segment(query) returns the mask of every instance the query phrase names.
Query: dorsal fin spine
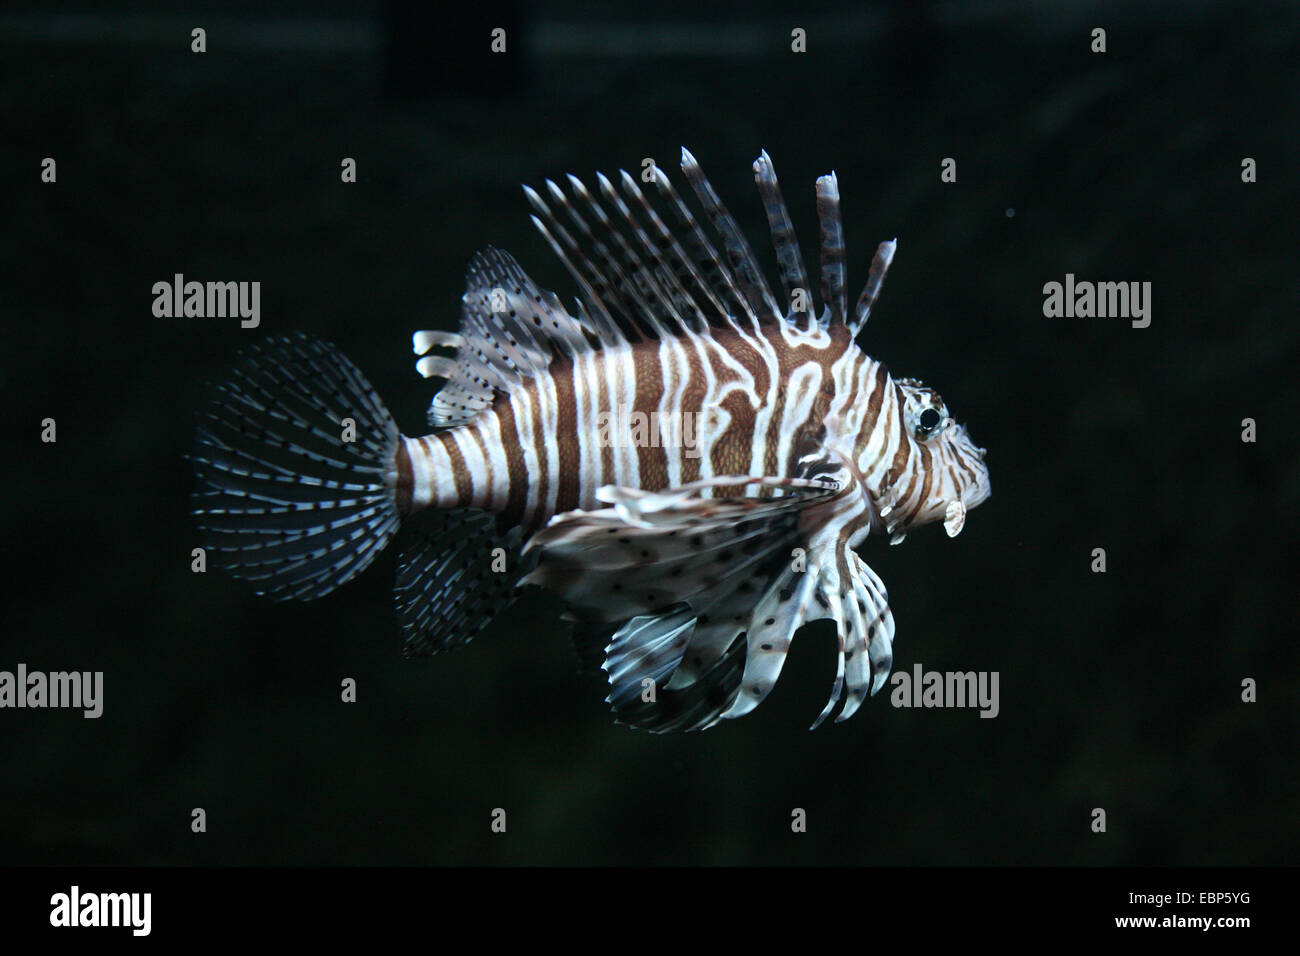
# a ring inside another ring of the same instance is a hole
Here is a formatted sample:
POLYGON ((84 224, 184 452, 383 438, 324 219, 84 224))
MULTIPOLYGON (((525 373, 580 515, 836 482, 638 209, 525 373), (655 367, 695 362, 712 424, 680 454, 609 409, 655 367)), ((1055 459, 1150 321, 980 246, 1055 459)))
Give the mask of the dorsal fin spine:
POLYGON ((867 282, 857 302, 855 320, 849 327, 855 337, 867 322, 896 250, 898 240, 894 239, 880 243, 871 263, 867 282))
POLYGON ((828 313, 829 325, 845 324, 846 316, 845 285, 845 254, 837 178, 833 172, 816 180, 817 209, 819 217, 823 307, 828 313))
MULTIPOLYGON (((652 265, 646 266, 647 278, 670 312, 677 327, 690 331, 696 331, 708 325, 697 304, 683 284, 671 264, 663 246, 636 217, 628 203, 616 190, 609 179, 600 175, 601 188, 631 228, 635 237, 652 261, 652 265)), ((644 214, 650 214, 653 226, 653 212, 625 169, 620 171, 620 182, 628 196, 644 214)))
MULTIPOLYGON (((726 315, 726 310, 684 249, 637 185, 635 181, 625 170, 620 170, 623 190, 635 199, 654 229, 661 257, 666 250, 675 256, 680 271, 668 270, 693 312, 701 330, 707 327, 708 322, 698 303, 682 280, 682 276, 690 276, 698 290, 714 307, 719 315, 726 315)), ((656 166, 655 171, 658 177, 664 175, 656 166)))
MULTIPOLYGON (((639 338, 640 334, 635 315, 628 309, 623 297, 611 283, 607 272, 593 263, 569 230, 564 227, 546 205, 542 204, 541 209, 567 249, 572 260, 566 258, 566 264, 576 265, 582 270, 583 282, 596 298, 596 305, 605 313, 624 338, 639 338)), ((548 179, 546 185, 554 203, 564 210, 577 227, 597 246, 597 252, 601 251, 588 226, 571 208, 566 196, 554 182, 548 179)))
POLYGON ((622 337, 617 331, 617 324, 594 289, 571 259, 551 229, 561 232, 572 244, 572 239, 556 220, 536 193, 525 187, 536 208, 543 213, 545 220, 536 215, 530 217, 535 226, 543 236, 574 279, 580 285, 586 296, 584 303, 594 326, 598 329, 603 345, 613 345, 622 337))
MULTIPOLYGON (((722 266, 722 261, 695 218, 662 170, 655 166, 656 183, 667 198, 679 221, 702 252, 705 260, 722 266)), ((728 292, 739 308, 734 310, 717 300, 720 314, 724 320, 738 331, 743 331, 738 320, 739 315, 747 317, 754 328, 759 325, 759 321, 748 298, 740 290, 732 279, 729 269, 719 268, 720 291, 728 292)), ((708 279, 702 279, 706 284, 708 279)))
MULTIPOLYGON (((665 268, 656 269, 646 263, 634 246, 627 242, 622 235, 618 233, 618 241, 625 255, 648 292, 653 295, 671 319, 675 329, 683 327, 685 321, 675 302, 664 287, 664 283, 671 277, 665 268)), ((621 221, 629 227, 649 256, 658 252, 649 237, 634 219, 631 210, 614 188, 610 180, 602 173, 596 173, 600 191, 613 206, 621 221)), ((655 324, 662 334, 672 334, 656 319, 655 324)))
POLYGON ((724 243, 724 247, 742 291, 751 304, 752 312, 757 315, 767 312, 780 317, 783 313, 768 287, 747 240, 722 202, 693 155, 683 147, 682 154, 682 170, 724 243))
MULTIPOLYGON (((649 282, 643 264, 622 235, 618 232, 610 218, 580 179, 570 173, 569 178, 571 188, 577 197, 583 200, 591 210, 599 225, 616 245, 627 263, 657 297, 662 296, 649 282)), ((626 295, 630 296, 640 311, 640 318, 648 324, 655 335, 661 337, 672 334, 661 322, 631 277, 627 275, 615 254, 605 243, 595 237, 589 230, 588 235, 592 236, 597 251, 614 271, 626 289, 626 295)), ((576 209, 571 209, 571 213, 577 215, 576 209)), ((598 180, 605 179, 598 174, 598 180)))
POLYGON ((772 237, 785 299, 785 314, 789 315, 792 307, 794 289, 800 289, 807 295, 810 291, 807 273, 794 229, 770 158, 764 149, 753 165, 756 183, 763 201, 772 237))
MULTIPOLYGON (((547 180, 547 186, 556 204, 565 211, 577 231, 590 242, 600 262, 594 262, 579 249, 575 250, 588 271, 593 286, 602 292, 604 299, 621 315, 624 334, 632 338, 644 338, 638 320, 645 311, 645 304, 637 300, 630 281, 605 241, 595 234, 588 223, 555 182, 547 180)), ((571 181, 577 179, 570 174, 571 181)), ((584 186, 582 193, 587 194, 584 186)))

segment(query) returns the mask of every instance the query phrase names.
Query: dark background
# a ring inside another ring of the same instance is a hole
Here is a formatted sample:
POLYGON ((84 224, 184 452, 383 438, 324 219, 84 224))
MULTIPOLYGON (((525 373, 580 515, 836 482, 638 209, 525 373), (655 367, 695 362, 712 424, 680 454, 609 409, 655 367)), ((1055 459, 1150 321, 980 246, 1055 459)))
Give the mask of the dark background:
POLYGON ((594 11, 572 2, 425 14, 408 4, 227 5, 218 10, 156 0, 57 20, 46 3, 8 4, 0 18, 3 213, 0 390, 6 445, 0 514, 7 554, 0 668, 103 670, 106 713, 0 710, 0 863, 531 863, 1208 864, 1295 863, 1297 856, 1296 530, 1300 507, 1294 375, 1300 358, 1295 241, 1300 22, 1293 5, 1071 3, 1034 11, 1003 3, 850 5, 731 2, 706 15, 685 1, 594 11), (274 606, 221 574, 192 575, 187 452, 204 388, 253 337, 297 328, 335 341, 366 372, 407 432, 419 433, 432 390, 412 369, 411 330, 455 327, 466 261, 488 242, 510 250, 541 285, 571 297, 574 285, 529 224, 519 184, 658 161, 674 178, 681 144, 693 150, 775 276, 749 163, 768 148, 807 251, 815 247, 814 177, 838 171, 855 295, 877 241, 898 236, 898 256, 861 344, 874 357, 937 388, 988 452, 994 493, 954 542, 932 527, 894 548, 870 541, 863 554, 888 585, 898 625, 895 669, 998 670, 1002 711, 894 709, 883 692, 846 723, 808 733, 834 675, 829 628, 804 630, 775 692, 754 714, 701 734, 655 738, 612 724, 599 680, 578 673, 549 595, 526 598, 462 652, 404 664, 390 597, 395 554, 316 605, 274 606), (151 285, 179 271, 194 279, 262 282, 262 328, 243 332, 235 320, 153 318, 151 285), (1044 318, 1042 285, 1070 272, 1082 279, 1153 282, 1153 321, 1044 318), (488 29, 509 28, 509 55, 488 54, 488 29), (188 52, 192 27, 208 28, 208 53, 188 52), (339 183, 341 158, 357 158, 359 183, 339 183), (1109 53, 1089 53, 1092 27, 1107 28, 1109 53), (57 185, 38 181, 43 156, 58 160, 57 185), (508 810, 508 834, 489 833, 492 808, 508 810), (940 159, 957 158, 958 183, 940 183, 940 159), (789 52, 793 26, 808 30, 808 53, 789 52), (791 808, 808 810, 808 833, 790 833, 791 808), (44 417, 58 420, 58 444, 38 441, 44 417), (339 702, 342 678, 358 680, 359 702, 339 702), (1107 548, 1108 573, 1089 572, 1093 547, 1107 548), (191 808, 207 810, 208 833, 190 833, 191 808), (1240 702, 1244 677, 1259 681, 1259 703, 1240 702), (1107 809, 1108 832, 1090 832, 1091 808, 1107 809), (1241 183, 1244 156, 1257 159, 1259 182, 1241 183), (1245 416, 1258 421, 1258 443, 1239 440, 1245 416))

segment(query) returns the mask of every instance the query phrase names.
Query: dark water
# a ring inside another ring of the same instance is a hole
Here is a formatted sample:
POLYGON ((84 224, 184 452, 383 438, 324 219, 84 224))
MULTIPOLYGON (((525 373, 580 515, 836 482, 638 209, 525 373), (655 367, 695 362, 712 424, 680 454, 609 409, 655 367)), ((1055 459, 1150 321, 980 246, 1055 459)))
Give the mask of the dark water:
POLYGON ((9 556, 0 668, 104 671, 105 715, 0 710, 0 863, 659 863, 1234 864, 1296 861, 1296 531, 1300 508, 1294 379, 1300 357, 1295 240, 1300 21, 1287 7, 1070 5, 1035 15, 1006 6, 813 6, 792 17, 776 4, 738 4, 704 22, 681 3, 591 17, 575 6, 501 11, 513 56, 492 58, 482 37, 499 10, 478 5, 462 24, 394 10, 396 42, 385 43, 384 9, 337 4, 324 12, 371 23, 369 30, 256 32, 214 17, 205 55, 188 52, 188 31, 205 18, 161 2, 129 7, 163 19, 162 40, 134 20, 114 36, 46 35, 13 13, 0 20, 5 220, 0 393, 7 426, 3 528, 9 556), (518 183, 657 161, 670 168, 688 144, 763 255, 767 245, 749 163, 769 149, 807 251, 815 235, 813 178, 838 171, 855 293, 877 241, 898 236, 900 250, 862 345, 893 370, 935 386, 988 452, 994 492, 955 541, 933 527, 893 549, 871 541, 863 554, 888 585, 898 625, 895 669, 998 671, 1001 711, 895 709, 882 693, 846 723, 808 732, 833 679, 832 634, 820 626, 802 632, 778 688, 754 714, 702 734, 655 738, 611 724, 599 680, 578 673, 550 596, 526 598, 462 652, 404 664, 390 600, 394 555, 316 605, 274 606, 218 574, 191 574, 187 452, 203 387, 252 336, 297 328, 335 341, 370 377, 406 431, 418 431, 432 391, 412 370, 411 330, 455 327, 465 262, 487 242, 510 250, 539 283, 571 297, 574 286, 529 224, 518 183), (153 318, 151 286, 174 275, 262 282, 262 329, 247 333, 230 320, 153 318), (1078 278, 1152 283, 1152 321, 1043 317, 1043 283, 1078 278), (688 25, 662 42, 693 53, 648 52, 647 16, 688 25), (807 54, 788 51, 792 26, 809 30, 807 54), (341 158, 357 158, 359 182, 339 183, 341 158), (1108 53, 1088 52, 1092 27, 1106 27, 1108 53), (57 158, 57 185, 38 182, 44 156, 57 158), (193 807, 206 809, 209 833, 189 832, 193 807), (358 681, 358 703, 338 701, 343 678, 358 681), (496 807, 508 811, 507 835, 488 832, 496 807), (57 420, 57 444, 38 441, 43 418, 57 420), (957 183, 940 183, 942 158, 957 159, 957 183), (807 810, 808 833, 791 834, 792 809, 807 810), (1242 183, 1242 158, 1257 160, 1258 182, 1242 183), (1258 681, 1258 703, 1241 702, 1243 679, 1258 681), (1106 548, 1107 573, 1089 571, 1095 547, 1106 548), (1256 419, 1258 442, 1240 441, 1244 417, 1256 419), (1096 807, 1107 810, 1107 833, 1089 830, 1096 807))

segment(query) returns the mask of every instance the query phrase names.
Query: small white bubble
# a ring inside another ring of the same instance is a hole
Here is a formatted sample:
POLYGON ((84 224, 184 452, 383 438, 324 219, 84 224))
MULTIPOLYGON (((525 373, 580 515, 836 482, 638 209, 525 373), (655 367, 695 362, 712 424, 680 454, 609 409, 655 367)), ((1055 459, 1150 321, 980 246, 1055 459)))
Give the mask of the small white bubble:
POLYGON ((1015 210, 1014 207, 1007 207, 1005 211, 1006 218, 1014 218, 1015 214, 1015 210))

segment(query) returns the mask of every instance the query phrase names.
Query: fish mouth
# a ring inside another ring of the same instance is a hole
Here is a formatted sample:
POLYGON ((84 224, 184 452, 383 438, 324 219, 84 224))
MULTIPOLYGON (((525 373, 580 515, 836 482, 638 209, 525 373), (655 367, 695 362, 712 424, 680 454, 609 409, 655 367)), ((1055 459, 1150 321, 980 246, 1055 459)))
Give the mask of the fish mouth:
POLYGON ((988 499, 991 494, 989 472, 985 462, 987 450, 974 445, 963 428, 952 437, 939 466, 945 472, 946 480, 940 480, 931 495, 920 507, 893 505, 889 501, 891 489, 873 490, 864 481, 861 492, 871 515, 871 533, 889 535, 891 545, 901 543, 912 529, 940 521, 949 537, 955 537, 963 530, 968 512, 988 499), (904 522, 902 510, 910 511, 911 519, 904 522))

